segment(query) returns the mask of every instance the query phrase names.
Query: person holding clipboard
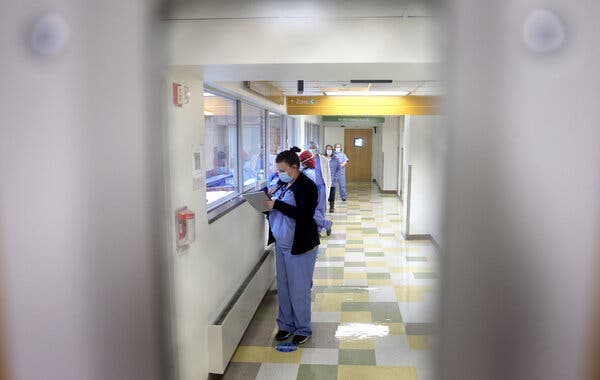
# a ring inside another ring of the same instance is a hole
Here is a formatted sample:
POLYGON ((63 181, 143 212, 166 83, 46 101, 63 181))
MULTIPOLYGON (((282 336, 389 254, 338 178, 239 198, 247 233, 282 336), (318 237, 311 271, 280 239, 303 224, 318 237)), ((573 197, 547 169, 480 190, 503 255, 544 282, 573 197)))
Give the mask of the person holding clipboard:
POLYGON ((279 311, 277 320, 279 329, 275 339, 279 341, 285 340, 294 335, 292 343, 301 344, 309 340, 312 335, 311 322, 311 288, 318 247, 320 243, 318 231, 314 216, 318 201, 318 191, 315 183, 300 171, 299 148, 294 147, 278 154, 276 160, 279 179, 275 188, 270 191, 272 199, 264 201, 264 206, 268 211, 269 229, 269 244, 275 242, 276 265, 279 311))

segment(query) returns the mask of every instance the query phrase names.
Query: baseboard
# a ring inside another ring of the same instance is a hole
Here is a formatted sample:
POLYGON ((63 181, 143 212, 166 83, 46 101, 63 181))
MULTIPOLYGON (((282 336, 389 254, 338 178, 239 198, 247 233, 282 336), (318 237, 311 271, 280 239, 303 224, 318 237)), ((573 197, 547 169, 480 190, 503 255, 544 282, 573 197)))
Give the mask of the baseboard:
POLYGON ((393 190, 382 190, 381 186, 379 184, 376 179, 371 180, 376 184, 380 193, 383 194, 397 195, 397 191, 393 190))
POLYGON ((441 254, 442 248, 441 246, 432 235, 428 234, 406 234, 402 232, 401 234, 404 239, 408 241, 421 240, 427 240, 431 242, 434 246, 437 252, 441 254))

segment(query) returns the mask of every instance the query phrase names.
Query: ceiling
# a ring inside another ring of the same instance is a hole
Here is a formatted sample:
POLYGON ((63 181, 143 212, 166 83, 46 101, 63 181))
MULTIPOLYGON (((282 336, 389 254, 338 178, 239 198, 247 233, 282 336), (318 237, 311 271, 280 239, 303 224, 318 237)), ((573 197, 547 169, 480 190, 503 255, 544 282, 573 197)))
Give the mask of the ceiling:
MULTIPOLYGON (((358 91, 407 91, 408 95, 427 96, 444 95, 444 90, 441 81, 394 81, 391 83, 375 83, 371 84, 365 83, 353 83, 349 80, 343 81, 308 81, 304 80, 304 92, 300 95, 313 96, 324 95, 325 91, 347 91, 351 90, 358 91)), ((297 81, 273 81, 272 84, 280 89, 287 96, 299 95, 297 92, 297 81)))
POLYGON ((275 18, 282 19, 291 18, 295 19, 302 18, 343 18, 358 19, 362 18, 417 17, 431 17, 435 15, 435 0, 372 0, 368 1, 360 0, 279 0, 204 0, 200 1, 180 0, 173 0, 171 4, 168 18, 172 20, 177 19, 213 20, 232 19, 275 18))

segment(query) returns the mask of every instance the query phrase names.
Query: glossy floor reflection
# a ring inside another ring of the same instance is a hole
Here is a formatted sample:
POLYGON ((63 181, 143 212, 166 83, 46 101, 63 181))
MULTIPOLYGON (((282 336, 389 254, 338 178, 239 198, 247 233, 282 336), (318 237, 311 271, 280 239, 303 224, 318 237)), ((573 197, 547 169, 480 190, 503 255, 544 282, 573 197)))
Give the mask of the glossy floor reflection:
POLYGON ((275 291, 267 294, 252 321, 223 379, 328 379, 381 379, 421 380, 433 378, 432 365, 437 301, 438 265, 437 253, 430 241, 404 241, 400 233, 402 211, 399 199, 393 195, 383 195, 370 183, 350 184, 348 202, 337 201, 336 212, 328 215, 334 222, 331 237, 323 237, 314 277, 312 312, 313 338, 294 353, 281 353, 275 350, 277 299, 275 291))

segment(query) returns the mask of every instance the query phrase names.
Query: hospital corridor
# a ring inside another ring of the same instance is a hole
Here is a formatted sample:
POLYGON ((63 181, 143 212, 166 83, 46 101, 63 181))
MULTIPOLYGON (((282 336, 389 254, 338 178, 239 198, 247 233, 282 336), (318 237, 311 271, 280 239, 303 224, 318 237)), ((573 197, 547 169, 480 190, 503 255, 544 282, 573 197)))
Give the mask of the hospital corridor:
POLYGON ((0 380, 600 380, 600 64, 598 0, 107 0, 92 2, 67 0, 0 0, 0 273, 0 380))
POLYGON ((264 379, 268 378, 293 379, 433 379, 433 349, 436 329, 439 270, 436 250, 430 241, 403 240, 400 229, 401 206, 396 196, 380 194, 375 185, 367 183, 351 183, 347 203, 341 204, 331 218, 333 222, 332 234, 322 242, 316 264, 312 291, 313 339, 293 353, 283 353, 272 349, 279 343, 274 340, 276 329, 277 299, 275 291, 269 292, 257 310, 223 378, 228 379, 264 379))

